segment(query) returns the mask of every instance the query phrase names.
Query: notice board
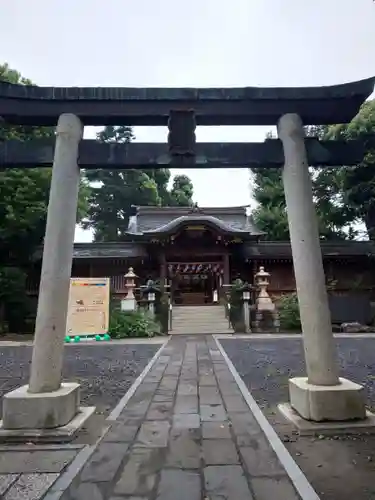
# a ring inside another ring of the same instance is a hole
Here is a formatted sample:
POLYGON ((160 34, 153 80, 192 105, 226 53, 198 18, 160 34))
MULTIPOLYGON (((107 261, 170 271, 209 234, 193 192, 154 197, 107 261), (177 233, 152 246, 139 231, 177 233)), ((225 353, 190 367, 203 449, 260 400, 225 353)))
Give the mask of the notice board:
POLYGON ((103 334, 107 333, 109 326, 110 278, 71 278, 68 311, 66 334, 68 336, 90 335, 103 334))

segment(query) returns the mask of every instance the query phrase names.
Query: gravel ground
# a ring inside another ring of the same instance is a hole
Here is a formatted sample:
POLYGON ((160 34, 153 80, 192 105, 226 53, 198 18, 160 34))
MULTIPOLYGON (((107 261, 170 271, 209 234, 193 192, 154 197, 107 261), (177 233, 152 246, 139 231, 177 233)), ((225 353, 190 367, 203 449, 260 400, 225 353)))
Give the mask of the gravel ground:
MULTIPOLYGON (((305 376, 304 356, 301 338, 297 339, 269 339, 261 340, 255 339, 250 341, 237 339, 224 339, 220 341, 229 356, 249 389, 257 400, 259 405, 272 405, 288 400, 288 379, 293 376, 305 376)), ((339 361, 341 369, 340 374, 366 387, 369 405, 375 408, 375 338, 338 338, 337 342, 339 361)))
MULTIPOLYGON (((375 435, 319 437, 315 438, 297 436, 292 426, 286 422, 276 409, 278 403, 288 401, 288 377, 305 374, 303 352, 301 339, 255 339, 251 340, 229 339, 219 340, 252 394, 296 461, 312 484, 322 500, 375 500, 375 435)), ((336 338, 342 375, 365 386, 370 409, 375 410, 375 339, 363 338, 336 338)))
MULTIPOLYGON (((109 344, 66 346, 63 373, 65 381, 78 381, 81 385, 81 400, 84 405, 92 405, 97 407, 97 412, 107 415, 129 388, 159 348, 159 344, 109 344)), ((2 402, 2 396, 7 392, 23 384, 27 383, 28 379, 32 350, 31 346, 0 346, 0 409, 2 402)))

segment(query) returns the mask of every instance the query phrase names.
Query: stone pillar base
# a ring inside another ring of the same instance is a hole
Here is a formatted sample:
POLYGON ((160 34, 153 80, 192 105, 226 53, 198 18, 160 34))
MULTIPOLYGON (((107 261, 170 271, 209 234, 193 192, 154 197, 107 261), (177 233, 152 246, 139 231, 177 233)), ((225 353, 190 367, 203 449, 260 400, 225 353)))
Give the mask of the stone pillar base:
POLYGON ((75 383, 64 383, 57 391, 45 393, 32 393, 28 392, 28 385, 23 386, 12 391, 6 394, 3 399, 3 414, 2 429, 7 430, 46 429, 52 429, 65 426, 75 418, 79 410, 80 395, 79 392, 79 384, 75 383))
POLYGON ((292 408, 302 417, 307 420, 318 422, 329 421, 342 421, 366 419, 365 399, 364 388, 360 385, 340 377, 340 384, 333 386, 320 386, 309 384, 307 377, 297 377, 289 380, 290 403, 292 408))

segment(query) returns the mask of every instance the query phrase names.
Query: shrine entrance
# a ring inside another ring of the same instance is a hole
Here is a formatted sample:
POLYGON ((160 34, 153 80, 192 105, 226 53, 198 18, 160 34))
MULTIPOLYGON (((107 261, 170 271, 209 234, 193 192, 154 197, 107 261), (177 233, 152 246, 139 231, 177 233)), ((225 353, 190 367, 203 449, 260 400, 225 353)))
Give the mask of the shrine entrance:
POLYGON ((172 300, 175 305, 206 305, 218 303, 219 291, 222 284, 223 267, 221 262, 209 262, 203 263, 183 262, 177 263, 168 263, 168 281, 171 287, 172 300))
MULTIPOLYGON (((0 82, 0 116, 6 125, 57 127, 55 137, 20 141, 0 141, 0 168, 50 167, 53 163, 34 341, 29 383, 4 397, 2 428, 4 436, 25 439, 28 430, 34 436, 42 430, 61 429, 61 440, 68 423, 75 432, 92 414, 92 410, 79 405, 79 384, 62 384, 63 355, 80 178, 79 169, 105 169, 222 168, 281 168, 287 209, 295 278, 300 308, 307 377, 294 377, 288 381, 292 405, 281 405, 285 414, 298 426, 297 421, 341 422, 367 419, 362 386, 339 377, 335 341, 333 336, 309 166, 332 167, 361 164, 368 144, 364 138, 347 141, 323 141, 316 137, 304 138, 306 125, 332 125, 350 122, 373 91, 375 78, 330 87, 274 88, 66 88, 41 87, 0 82), (84 126, 168 126, 168 144, 142 143, 111 144, 82 139, 84 126), (196 143, 195 126, 215 126, 219 125, 277 126, 279 140, 267 140, 262 143, 196 143), (35 395, 41 403, 36 407, 35 395)), ((214 258, 190 270, 191 262, 173 270, 170 280, 182 302, 214 300, 215 288, 222 274, 212 267, 203 272, 204 264, 213 265, 214 258), (179 278, 190 274, 207 277, 191 278, 179 278)), ((146 226, 128 234, 132 242, 153 241, 159 246, 163 282, 167 275, 168 260, 176 262, 165 251, 165 244, 176 245, 173 233, 185 224, 201 224, 201 216, 180 216, 176 223, 167 218, 163 226, 151 230, 146 226)), ((207 215, 204 222, 217 236, 214 249, 223 256, 225 277, 229 277, 228 246, 250 235, 250 228, 238 231, 238 225, 207 215)), ((183 245, 180 239, 180 255, 208 256, 192 246, 183 245)), ((214 174, 207 189, 216 190, 214 174)), ((203 238, 200 245, 207 249, 203 238)))

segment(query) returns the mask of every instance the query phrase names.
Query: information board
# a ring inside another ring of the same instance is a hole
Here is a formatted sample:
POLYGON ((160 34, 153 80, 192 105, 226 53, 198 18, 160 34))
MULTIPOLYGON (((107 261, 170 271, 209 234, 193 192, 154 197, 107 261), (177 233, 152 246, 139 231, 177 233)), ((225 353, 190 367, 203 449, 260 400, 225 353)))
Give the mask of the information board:
POLYGON ((109 326, 110 278, 71 278, 70 285, 70 289, 66 335, 71 336, 101 335, 107 333, 109 326))

